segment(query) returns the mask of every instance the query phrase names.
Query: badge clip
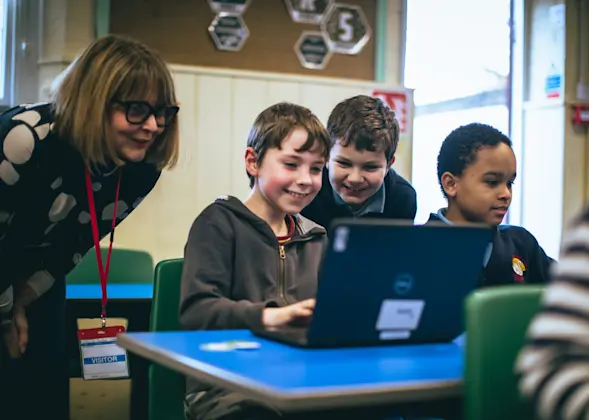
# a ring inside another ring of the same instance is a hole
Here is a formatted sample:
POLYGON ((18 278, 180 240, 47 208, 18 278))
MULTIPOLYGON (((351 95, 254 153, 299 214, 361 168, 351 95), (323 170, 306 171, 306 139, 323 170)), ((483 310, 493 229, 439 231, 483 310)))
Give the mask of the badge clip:
POLYGON ((104 304, 102 307, 101 321, 101 325, 103 331, 106 327, 106 309, 104 304))

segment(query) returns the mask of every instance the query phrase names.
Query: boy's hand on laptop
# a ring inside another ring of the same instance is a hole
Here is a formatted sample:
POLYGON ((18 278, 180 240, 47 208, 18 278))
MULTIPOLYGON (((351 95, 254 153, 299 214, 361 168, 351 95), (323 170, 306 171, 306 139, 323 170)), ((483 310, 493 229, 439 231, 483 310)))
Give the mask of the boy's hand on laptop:
POLYGON ((265 308, 263 312, 262 320, 265 327, 277 327, 292 324, 299 325, 303 325, 309 322, 313 313, 313 310, 315 306, 315 299, 308 299, 285 307, 277 308, 265 308))

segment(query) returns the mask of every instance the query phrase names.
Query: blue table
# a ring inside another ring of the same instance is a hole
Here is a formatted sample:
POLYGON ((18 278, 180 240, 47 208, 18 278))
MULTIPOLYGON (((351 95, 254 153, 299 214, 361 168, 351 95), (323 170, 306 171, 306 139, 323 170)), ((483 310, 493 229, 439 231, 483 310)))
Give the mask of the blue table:
POLYGON ((463 350, 456 344, 443 344, 412 346, 396 346, 315 350, 295 348, 255 337, 248 330, 215 331, 131 333, 118 335, 118 345, 145 358, 174 370, 245 394, 285 411, 298 411, 348 407, 381 405, 457 397, 461 395, 463 367, 463 350), (212 351, 200 348, 203 344, 224 342, 233 340, 246 340, 260 343, 260 348, 253 350, 212 351))
MULTIPOLYGON (((153 295, 153 284, 107 284, 107 294, 109 299, 117 300, 120 299, 152 299, 153 295)), ((100 284, 66 284, 66 299, 85 300, 100 300, 102 291, 100 284)))

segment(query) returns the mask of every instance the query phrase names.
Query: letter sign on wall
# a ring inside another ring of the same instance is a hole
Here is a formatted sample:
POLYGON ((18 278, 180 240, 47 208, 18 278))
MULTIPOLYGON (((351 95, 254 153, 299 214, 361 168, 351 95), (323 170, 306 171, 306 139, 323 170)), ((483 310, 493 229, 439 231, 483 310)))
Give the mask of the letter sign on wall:
POLYGON ((207 0, 213 12, 217 14, 222 12, 236 14, 243 14, 249 5, 252 0, 207 0))
POLYGON ((293 21, 298 23, 319 24, 330 6, 333 2, 333 0, 285 0, 285 4, 293 21))
POLYGON ((325 34, 332 50, 336 53, 352 55, 358 54, 370 39, 371 31, 365 16, 360 6, 336 3, 328 10, 321 24, 321 29, 325 34))
POLYGON ((322 32, 318 31, 304 31, 299 38, 295 46, 295 51, 301 64, 305 68, 319 70, 324 69, 332 55, 327 40, 322 32))
POLYGON ((249 35, 249 31, 245 23, 240 15, 236 15, 224 13, 220 13, 215 18, 208 28, 209 33, 218 50, 226 51, 240 51, 249 35))

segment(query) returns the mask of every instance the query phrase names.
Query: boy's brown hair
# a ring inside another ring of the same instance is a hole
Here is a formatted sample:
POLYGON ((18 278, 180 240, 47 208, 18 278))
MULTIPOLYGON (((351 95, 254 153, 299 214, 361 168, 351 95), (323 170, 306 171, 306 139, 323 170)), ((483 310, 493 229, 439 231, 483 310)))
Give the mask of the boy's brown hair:
POLYGON ((352 145, 358 150, 363 150, 375 152, 384 152, 388 163, 395 155, 399 139, 399 125, 393 110, 385 104, 380 99, 364 95, 359 95, 342 101, 335 107, 328 118, 327 129, 334 142, 338 142, 344 147, 352 145))
MULTIPOLYGON (((281 102, 267 108, 258 115, 253 124, 247 140, 247 147, 253 148, 257 155, 257 162, 260 166, 267 150, 273 148, 281 148, 282 143, 294 129, 301 128, 307 131, 308 135, 307 140, 303 146, 297 152, 316 150, 327 161, 333 143, 329 134, 324 126, 316 116, 307 108, 287 102, 281 102)), ((250 181, 250 189, 254 184, 254 178, 248 173, 250 181)))
MULTIPOLYGON (((140 43, 125 37, 109 35, 92 42, 81 55, 77 57, 54 83, 52 100, 55 110, 55 128, 58 135, 68 141, 82 156, 87 166, 91 167, 97 164, 104 164, 108 158, 118 165, 123 164, 110 137, 110 117, 114 101, 137 100, 145 100, 147 96, 153 96, 158 105, 177 105, 173 79, 166 64, 159 54, 140 43)), ((179 141, 178 118, 176 117, 157 138, 147 153, 146 161, 153 163, 160 169, 173 167, 177 163, 179 151, 179 141)))

